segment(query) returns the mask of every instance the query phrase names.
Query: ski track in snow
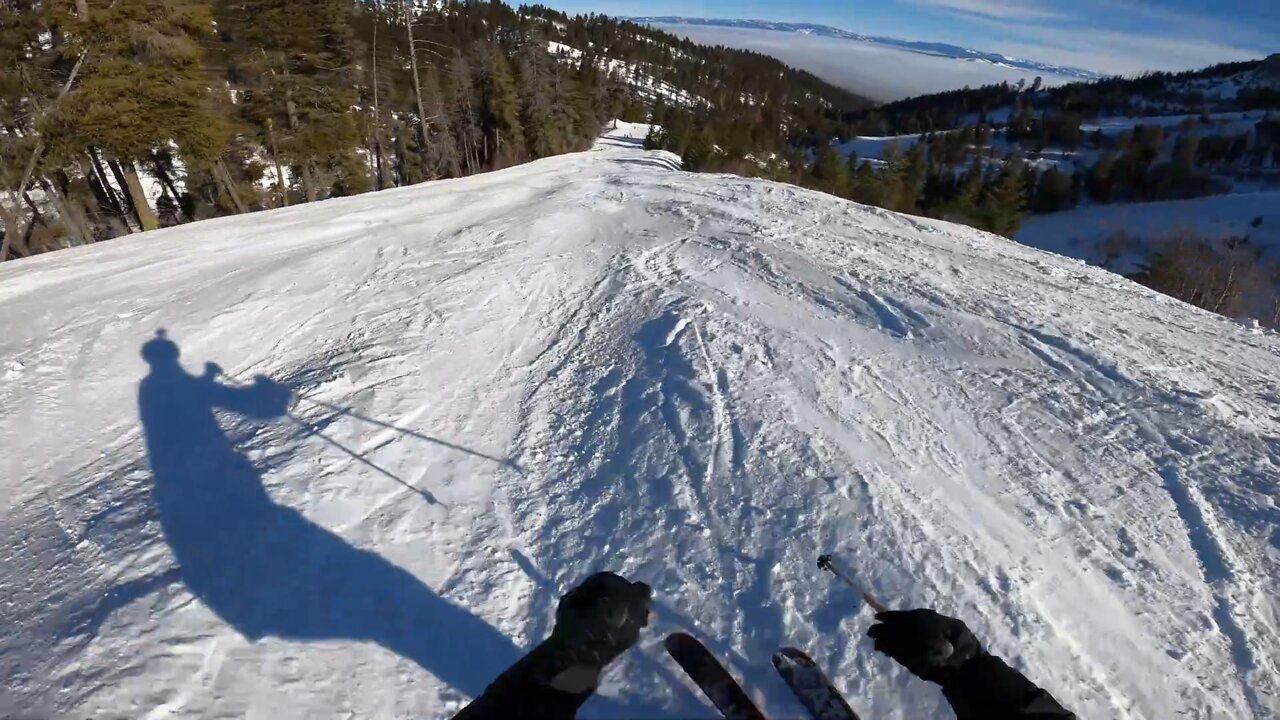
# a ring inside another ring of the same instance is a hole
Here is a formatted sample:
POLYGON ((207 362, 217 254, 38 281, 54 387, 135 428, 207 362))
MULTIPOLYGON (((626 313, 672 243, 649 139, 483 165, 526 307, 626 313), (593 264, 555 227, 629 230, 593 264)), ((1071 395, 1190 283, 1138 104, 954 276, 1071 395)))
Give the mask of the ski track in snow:
POLYGON ((83 717, 432 717, 449 715, 552 627, 556 597, 591 571, 610 568, 655 586, 655 615, 639 646, 612 669, 584 717, 712 715, 660 645, 665 633, 684 628, 705 639, 773 717, 803 714, 770 665, 771 652, 787 643, 807 649, 866 718, 951 717, 939 693, 873 652, 863 635, 872 619, 855 595, 813 567, 819 551, 830 551, 891 607, 929 606, 963 618, 988 645, 1086 718, 1265 718, 1280 714, 1280 410, 1280 342, 1085 265, 956 226, 896 214, 769 182, 675 171, 675 156, 638 149, 644 128, 624 125, 592 150, 480 176, 202 223, 0 266, 4 515, 0 516, 0 712, 83 717), (138 409, 139 347, 160 327, 180 346, 188 373, 217 361, 237 388, 261 373, 296 390, 291 416, 261 422, 222 412, 219 427, 270 498, 253 512, 302 515, 306 537, 358 548, 339 584, 320 566, 260 573, 244 588, 293 612, 321 612, 335 593, 367 603, 357 632, 310 640, 282 636, 264 607, 252 633, 204 601, 187 582, 236 568, 179 568, 154 483, 138 409), (395 633, 417 636, 406 651, 395 633))

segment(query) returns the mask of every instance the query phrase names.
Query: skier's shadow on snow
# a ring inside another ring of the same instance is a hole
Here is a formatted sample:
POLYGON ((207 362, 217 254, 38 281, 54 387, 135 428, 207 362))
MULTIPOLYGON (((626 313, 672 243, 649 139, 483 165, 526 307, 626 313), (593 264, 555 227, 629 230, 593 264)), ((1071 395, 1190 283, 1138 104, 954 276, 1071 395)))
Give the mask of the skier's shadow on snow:
POLYGON ((269 636, 295 641, 361 641, 374 643, 416 663, 455 690, 474 696, 523 653, 509 640, 473 614, 439 597, 416 577, 374 553, 358 549, 290 508, 274 502, 265 490, 261 471, 237 449, 216 421, 215 408, 264 421, 285 416, 290 390, 260 375, 250 386, 222 385, 213 374, 189 375, 179 363, 179 347, 160 332, 141 348, 151 372, 139 383, 139 408, 154 481, 153 494, 164 536, 171 548, 189 592, 250 641, 269 636))

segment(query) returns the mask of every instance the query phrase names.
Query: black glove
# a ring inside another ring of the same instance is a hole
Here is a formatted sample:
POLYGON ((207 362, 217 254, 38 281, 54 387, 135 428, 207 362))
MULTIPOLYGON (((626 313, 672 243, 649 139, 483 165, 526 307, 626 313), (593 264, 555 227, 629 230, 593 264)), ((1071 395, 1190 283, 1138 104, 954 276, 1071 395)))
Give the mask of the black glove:
POLYGON ((651 589, 646 583, 637 582, 633 583, 610 571, 594 574, 561 598, 556 611, 556 622, 550 640, 562 649, 571 653, 579 663, 588 662, 600 668, 604 667, 630 647, 638 640, 641 628, 648 626, 651 589))
POLYGON ((941 684, 965 663, 983 652, 981 645, 962 621, 942 615, 930 609, 880 612, 875 615, 877 623, 866 632, 874 641, 874 649, 889 656, 919 678, 941 684))
POLYGON ((488 720, 514 718, 572 718, 597 687, 605 667, 635 643, 642 628, 648 625, 651 588, 643 583, 633 583, 613 573, 603 572, 592 576, 562 597, 556 610, 556 623, 550 637, 502 674, 474 701, 456 716, 455 720, 488 720))

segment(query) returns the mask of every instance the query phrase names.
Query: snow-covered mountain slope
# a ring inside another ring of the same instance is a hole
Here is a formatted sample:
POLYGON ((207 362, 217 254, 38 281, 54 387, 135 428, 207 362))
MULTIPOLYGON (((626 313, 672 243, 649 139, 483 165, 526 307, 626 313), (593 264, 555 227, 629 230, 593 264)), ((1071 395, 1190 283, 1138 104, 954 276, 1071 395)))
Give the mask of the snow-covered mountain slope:
POLYGON ((767 181, 678 172, 674 156, 638 150, 639 128, 628 128, 593 151, 547 159, 499 172, 186 226, 0 265, 0 490, 0 715, 95 717, 429 717, 446 715, 550 629, 557 595, 593 570, 611 568, 656 587, 656 615, 639 646, 611 671, 588 716, 712 716, 660 648, 664 633, 686 628, 708 639, 774 717, 803 713, 774 675, 768 656, 781 643, 806 646, 868 718, 950 718, 939 693, 873 652, 864 635, 871 613, 813 566, 819 551, 831 551, 892 607, 932 606, 965 619, 986 643, 1087 718, 1266 718, 1280 711, 1280 505, 1280 342, 1087 266, 958 226, 910 218, 767 181), (290 408, 271 382, 287 383, 298 394, 290 408))
POLYGON ((1053 214, 1027 216, 1016 238, 1019 242, 1097 264, 1105 261, 1105 242, 1110 238, 1122 234, 1137 239, 1161 240, 1188 234, 1207 240, 1221 240, 1246 237, 1260 255, 1272 260, 1280 247, 1280 191, 1267 191, 1214 196, 1184 200, 1147 203, 1088 205, 1053 214))

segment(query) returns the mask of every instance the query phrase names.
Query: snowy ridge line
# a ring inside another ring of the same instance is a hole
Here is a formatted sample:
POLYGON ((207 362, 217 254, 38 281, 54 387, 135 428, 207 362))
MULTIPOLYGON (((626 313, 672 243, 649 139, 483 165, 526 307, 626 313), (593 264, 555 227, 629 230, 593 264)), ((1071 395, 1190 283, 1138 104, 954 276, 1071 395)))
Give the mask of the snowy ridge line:
POLYGON ((819 552, 839 552, 860 583, 895 607, 931 607, 963 618, 983 641, 1083 717, 1270 717, 1280 711, 1274 531, 1280 524, 1280 416, 1280 342, 1083 264, 940 221, 913 218, 766 181, 675 171, 675 157, 638 148, 648 127, 621 123, 597 148, 479 176, 190 225, 0 266, 7 321, 0 335, 0 368, 19 368, 0 385, 0 441, 7 448, 1 547, 0 667, 9 668, 2 702, 49 716, 131 715, 139 708, 192 716, 449 716, 551 627, 557 595, 589 572, 609 567, 656 588, 655 614, 639 645, 612 667, 584 717, 686 717, 706 710, 662 654, 661 637, 695 627, 772 717, 800 716, 804 709, 778 688, 768 658, 783 643, 806 648, 868 718, 950 718, 940 694, 870 649, 859 598, 812 567, 819 552), (206 379, 162 403, 142 391, 146 377, 199 378, 205 361, 263 377, 355 414, 303 415, 340 445, 440 501, 432 505, 253 399, 254 383, 206 379), (138 358, 159 327, 181 351, 177 369, 138 358), (248 403, 215 410, 197 397, 206 391, 248 403), (195 416, 200 432, 158 442, 195 416), (175 474, 168 451, 202 460, 175 474))

